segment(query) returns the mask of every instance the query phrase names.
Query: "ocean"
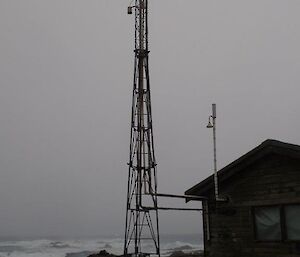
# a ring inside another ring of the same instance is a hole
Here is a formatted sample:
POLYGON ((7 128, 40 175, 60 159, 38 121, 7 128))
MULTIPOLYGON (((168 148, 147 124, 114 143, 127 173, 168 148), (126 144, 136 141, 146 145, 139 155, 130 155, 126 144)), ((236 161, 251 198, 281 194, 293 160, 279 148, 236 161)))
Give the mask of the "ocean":
MULTIPOLYGON (((124 241, 123 237, 96 237, 98 238, 54 239, 48 239, 44 238, 36 239, 26 239, 22 240, 2 239, 0 242, 0 257, 85 257, 92 253, 99 252, 101 249, 117 255, 122 254, 123 250, 124 241)), ((202 250, 203 248, 201 235, 189 234, 191 235, 161 235, 161 252, 163 257, 174 251, 178 251, 180 250, 186 252, 202 250)))

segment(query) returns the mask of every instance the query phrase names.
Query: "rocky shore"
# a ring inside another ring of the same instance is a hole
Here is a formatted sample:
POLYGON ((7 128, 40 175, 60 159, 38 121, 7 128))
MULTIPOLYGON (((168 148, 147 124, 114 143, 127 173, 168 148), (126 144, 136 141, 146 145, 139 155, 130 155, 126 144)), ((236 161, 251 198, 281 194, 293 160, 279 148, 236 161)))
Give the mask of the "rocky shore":
MULTIPOLYGON (((87 257, 118 257, 117 255, 111 254, 106 251, 107 250, 103 250, 98 253, 92 254, 87 257)), ((119 257, 121 257, 120 255, 119 257)))
MULTIPOLYGON (((175 251, 168 256, 170 257, 203 257, 203 251, 197 251, 186 253, 182 251, 175 251)), ((123 255, 119 256, 112 254, 111 254, 104 250, 103 250, 98 253, 88 255, 87 257, 124 257, 123 255)))

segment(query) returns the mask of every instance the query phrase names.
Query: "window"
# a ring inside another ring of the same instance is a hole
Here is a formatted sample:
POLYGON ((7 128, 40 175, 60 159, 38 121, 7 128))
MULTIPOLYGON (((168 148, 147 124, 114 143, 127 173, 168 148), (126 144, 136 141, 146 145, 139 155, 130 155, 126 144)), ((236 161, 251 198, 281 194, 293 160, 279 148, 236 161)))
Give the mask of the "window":
POLYGON ((281 240, 281 233, 280 212, 280 208, 278 207, 257 207, 259 208, 255 208, 255 218, 256 232, 256 236, 257 240, 262 241, 277 241, 281 240))
POLYGON ((290 205, 284 207, 285 213, 285 220, 287 239, 290 240, 300 240, 300 205, 290 205))
POLYGON ((255 238, 259 241, 278 241, 283 240, 300 241, 300 204, 296 204, 294 205, 265 206, 259 207, 254 207, 253 212, 255 231, 255 238))

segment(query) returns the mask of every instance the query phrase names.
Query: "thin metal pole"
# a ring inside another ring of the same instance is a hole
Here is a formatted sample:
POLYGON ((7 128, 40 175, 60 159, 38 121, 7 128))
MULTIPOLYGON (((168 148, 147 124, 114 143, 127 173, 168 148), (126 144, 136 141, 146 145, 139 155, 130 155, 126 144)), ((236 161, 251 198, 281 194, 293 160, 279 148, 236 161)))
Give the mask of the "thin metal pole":
MULTIPOLYGON (((192 195, 183 195, 167 194, 158 193, 154 195, 158 197, 176 198, 181 198, 189 200, 200 201, 207 200, 207 197, 192 195)), ((152 195, 154 194, 150 194, 148 195, 152 195)))
POLYGON ((215 196, 216 200, 219 200, 218 180, 217 169, 217 165, 216 148, 216 104, 212 104, 212 112, 213 130, 213 143, 214 161, 214 178, 215 192, 215 196))

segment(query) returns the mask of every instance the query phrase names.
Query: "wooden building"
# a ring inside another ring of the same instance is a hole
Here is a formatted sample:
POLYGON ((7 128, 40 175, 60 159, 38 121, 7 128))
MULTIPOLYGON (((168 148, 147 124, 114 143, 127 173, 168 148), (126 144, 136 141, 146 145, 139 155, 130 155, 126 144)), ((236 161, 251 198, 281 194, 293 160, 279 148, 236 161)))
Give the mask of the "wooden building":
POLYGON ((300 146, 273 140, 266 140, 260 145, 225 167, 218 171, 220 197, 228 200, 224 201, 215 201, 213 176, 209 177, 186 191, 186 195, 206 196, 208 200, 203 201, 203 218, 204 246, 206 256, 215 257, 300 257, 300 146))

